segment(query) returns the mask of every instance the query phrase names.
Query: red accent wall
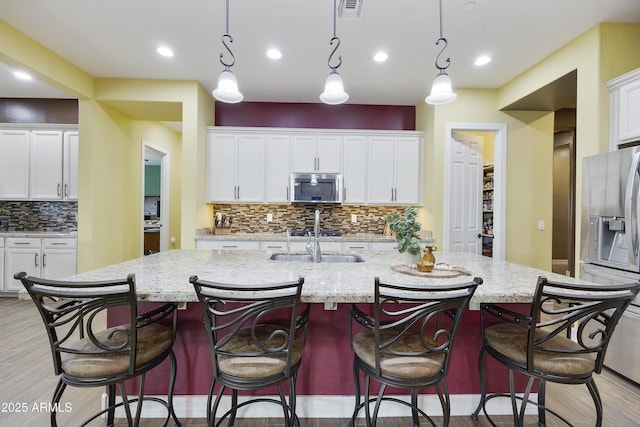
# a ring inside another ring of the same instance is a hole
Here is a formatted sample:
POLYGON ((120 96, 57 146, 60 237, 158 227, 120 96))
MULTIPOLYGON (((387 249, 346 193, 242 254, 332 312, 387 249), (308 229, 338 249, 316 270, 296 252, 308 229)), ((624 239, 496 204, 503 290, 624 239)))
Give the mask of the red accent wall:
POLYGON ((246 102, 235 104, 215 103, 215 126, 261 127, 302 128, 333 129, 405 130, 415 131, 415 106, 371 105, 357 105, 353 104, 329 105, 318 103, 272 103, 246 102))

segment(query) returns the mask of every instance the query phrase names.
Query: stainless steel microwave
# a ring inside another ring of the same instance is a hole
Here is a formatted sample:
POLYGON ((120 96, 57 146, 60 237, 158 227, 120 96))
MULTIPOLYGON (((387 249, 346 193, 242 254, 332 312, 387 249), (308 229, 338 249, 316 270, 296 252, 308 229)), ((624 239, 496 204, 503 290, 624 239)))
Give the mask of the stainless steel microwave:
POLYGON ((291 203, 329 203, 338 204, 342 203, 342 175, 335 173, 292 173, 290 186, 291 190, 291 203))

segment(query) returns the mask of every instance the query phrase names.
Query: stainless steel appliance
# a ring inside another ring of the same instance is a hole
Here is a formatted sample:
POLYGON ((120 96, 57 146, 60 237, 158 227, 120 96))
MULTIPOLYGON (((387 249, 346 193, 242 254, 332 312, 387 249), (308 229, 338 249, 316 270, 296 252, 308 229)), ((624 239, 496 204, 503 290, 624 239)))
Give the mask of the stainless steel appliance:
POLYGON ((338 204, 342 202, 342 175, 335 173, 293 173, 291 176, 291 203, 329 203, 338 204))
MULTIPOLYGON (((582 207, 581 278, 598 284, 627 283, 640 280, 640 147, 634 147, 585 158, 583 162, 582 207)), ((640 299, 636 298, 622 317, 612 338, 605 361, 607 367, 640 384, 640 366, 637 362, 640 357, 640 299)))

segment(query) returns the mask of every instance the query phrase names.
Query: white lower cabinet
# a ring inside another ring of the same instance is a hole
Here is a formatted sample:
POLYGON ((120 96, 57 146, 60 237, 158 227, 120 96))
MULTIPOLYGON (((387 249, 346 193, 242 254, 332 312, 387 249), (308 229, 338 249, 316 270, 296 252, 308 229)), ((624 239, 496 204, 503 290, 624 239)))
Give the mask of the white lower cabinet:
POLYGON ((13 278, 14 274, 23 271, 30 275, 52 279, 62 279, 77 273, 77 240, 66 238, 27 238, 6 238, 4 259, 5 263, 4 282, 4 291, 18 291, 23 289, 21 283, 13 278))

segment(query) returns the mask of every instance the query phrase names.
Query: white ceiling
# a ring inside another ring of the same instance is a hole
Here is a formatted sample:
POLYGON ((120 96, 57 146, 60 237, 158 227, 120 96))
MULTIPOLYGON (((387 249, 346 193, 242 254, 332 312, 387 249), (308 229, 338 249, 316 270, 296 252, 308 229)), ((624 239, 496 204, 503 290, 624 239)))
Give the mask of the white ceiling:
MULTIPOLYGON (((225 30, 225 0, 0 0, 0 18, 95 77, 198 80, 209 92, 215 87, 220 70, 219 55, 223 50, 220 38, 225 30), (160 57, 154 50, 160 45, 167 45, 176 52, 172 59, 160 57)), ((444 0, 444 35, 450 43, 444 55, 451 57, 450 75, 456 88, 498 88, 599 22, 640 22, 640 0, 444 0), (480 54, 493 55, 493 62, 482 68, 475 67, 472 62, 480 54), (476 3, 474 8, 464 7, 469 3, 476 3)), ((236 63, 233 68, 246 101, 267 102, 317 102, 329 69, 327 63, 332 48, 329 44, 333 31, 332 0, 230 0, 230 31, 236 63), (284 54, 277 62, 267 59, 265 52, 269 47, 278 47, 284 54)), ((424 99, 436 74, 434 61, 439 48, 434 44, 438 37, 438 0, 365 0, 361 18, 337 20, 337 34, 342 41, 338 51, 344 61, 339 69, 352 104, 416 105, 424 99), (384 63, 373 63, 372 56, 379 49, 387 50, 390 59, 384 63)), ((68 97, 62 93, 43 84, 19 82, 9 73, 15 68, 2 64, 0 68, 0 97, 68 97)))

